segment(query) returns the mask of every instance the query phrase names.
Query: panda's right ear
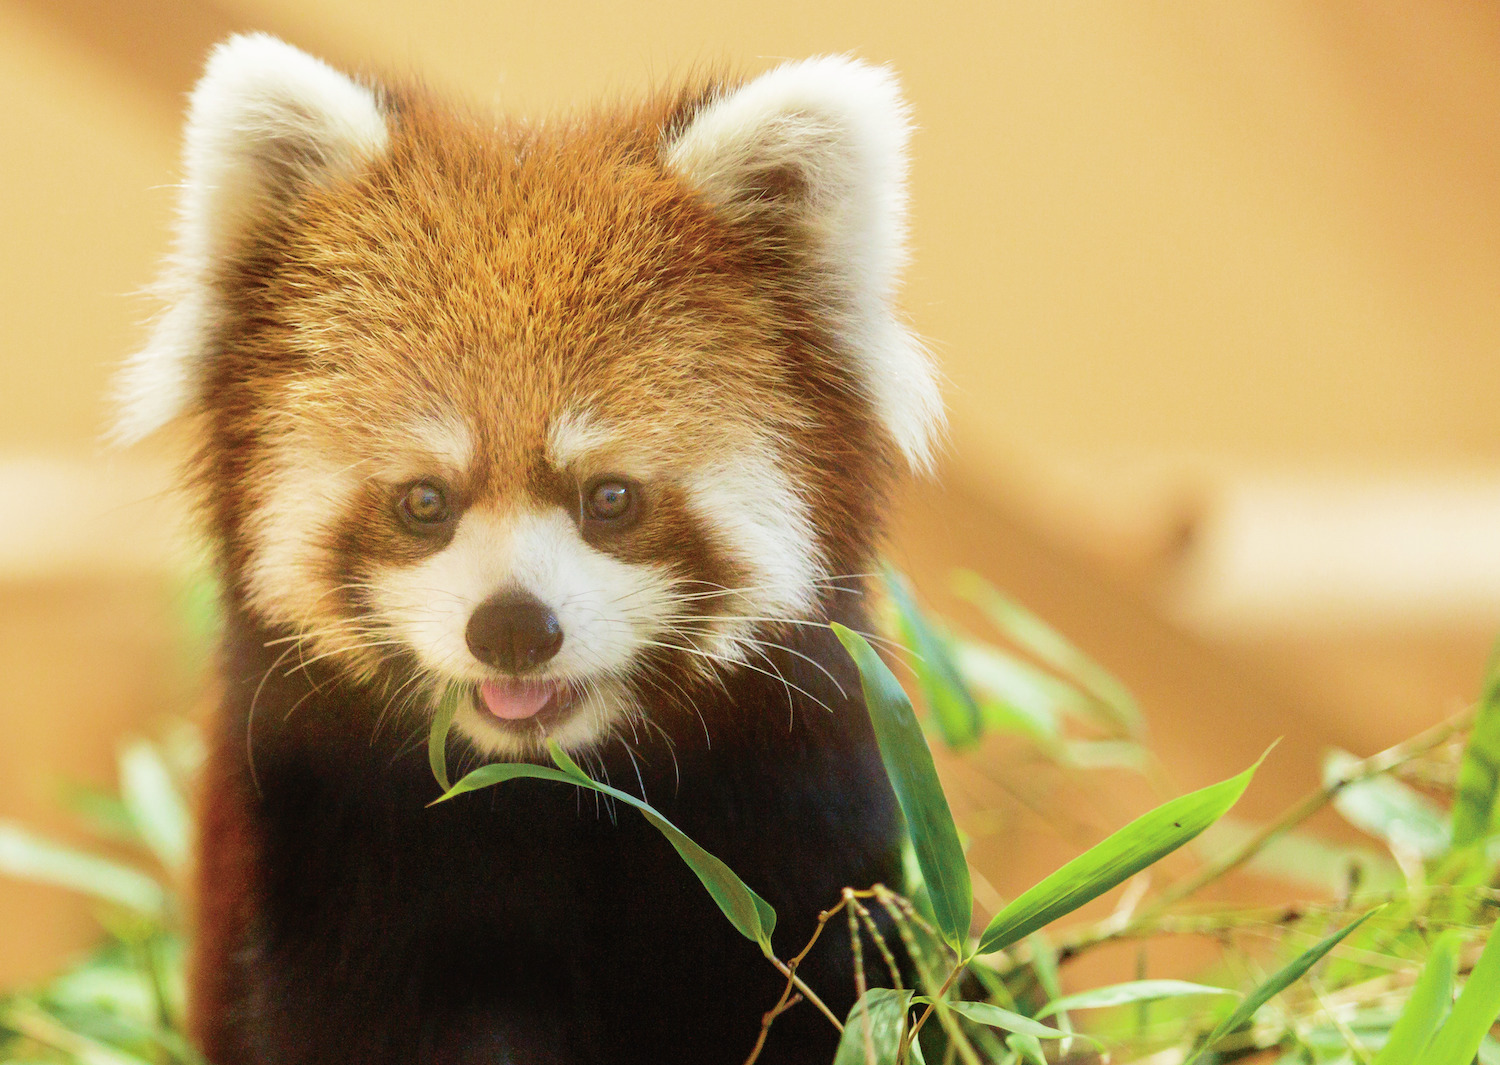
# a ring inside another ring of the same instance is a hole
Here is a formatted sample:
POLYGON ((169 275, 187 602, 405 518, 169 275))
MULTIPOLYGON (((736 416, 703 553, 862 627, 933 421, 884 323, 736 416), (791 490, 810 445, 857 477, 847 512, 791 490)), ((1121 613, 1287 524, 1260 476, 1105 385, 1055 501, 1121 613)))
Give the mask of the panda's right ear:
POLYGON ((141 439, 197 405, 204 358, 223 309, 212 285, 213 264, 236 249, 244 237, 307 187, 343 175, 386 150, 388 121, 374 92, 319 60, 266 34, 235 36, 216 47, 192 95, 184 148, 185 179, 180 198, 175 245, 159 288, 168 303, 143 350, 134 356, 121 375, 114 439, 125 444, 141 439))

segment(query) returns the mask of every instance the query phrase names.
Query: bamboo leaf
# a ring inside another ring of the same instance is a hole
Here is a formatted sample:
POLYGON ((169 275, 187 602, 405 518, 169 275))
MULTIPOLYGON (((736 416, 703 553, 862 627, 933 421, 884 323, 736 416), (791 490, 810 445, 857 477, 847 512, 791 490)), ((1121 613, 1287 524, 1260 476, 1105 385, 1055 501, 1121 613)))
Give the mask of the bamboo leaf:
MULTIPOLYGON (((1449 850, 1452 840, 1450 826, 1442 811, 1428 798, 1401 781, 1387 775, 1347 784, 1338 791, 1333 802, 1340 814, 1357 827, 1385 841, 1396 852, 1416 853, 1425 859, 1435 857, 1449 850)), ((1333 750, 1324 759, 1324 778, 1326 783, 1335 783, 1362 761, 1348 752, 1333 750)))
POLYGON ((167 869, 180 870, 187 862, 191 833, 190 819, 186 804, 158 750, 148 742, 140 741, 125 746, 119 760, 121 798, 140 837, 167 869))
POLYGON ((1472 1061, 1488 1031, 1500 1016, 1500 939, 1492 929, 1487 942, 1469 975, 1450 1014, 1416 1060, 1415 1065, 1467 1065, 1472 1061))
POLYGON ((444 694, 434 714, 429 733, 428 742, 429 763, 434 776, 446 793, 451 787, 447 766, 447 753, 446 742, 456 714, 460 690, 451 686, 444 694))
POLYGON ((1025 1033, 1015 1033, 1007 1037, 1007 1047, 1017 1055, 1020 1060, 1024 1061, 1029 1065, 1048 1065, 1045 1054, 1036 1036, 1025 1033))
POLYGON ((774 909, 738 878, 728 866, 697 844, 643 800, 593 780, 553 741, 548 741, 548 750, 558 769, 526 763, 494 763, 472 771, 450 787, 436 802, 446 801, 461 794, 517 778, 532 778, 576 785, 607 795, 640 811, 652 825, 662 833, 699 879, 724 914, 742 935, 759 944, 768 957, 771 952, 770 940, 777 920, 774 909))
POLYGON ((13 824, 0 822, 0 872, 23 879, 60 886, 110 902, 155 919, 162 915, 166 907, 166 895, 160 884, 139 870, 40 838, 13 824))
POLYGON ((1231 995, 1236 993, 1224 988, 1176 980, 1140 980, 1103 987, 1053 1000, 1036 1014, 1039 1019, 1064 1010, 1103 1008, 1146 1001, 1197 995, 1231 995))
POLYGON ((1495 821, 1497 791, 1500 787, 1500 644, 1496 645, 1487 667, 1481 702, 1459 769, 1456 797, 1452 809, 1452 838, 1454 846, 1463 847, 1481 841, 1492 832, 1495 821))
POLYGON ((1372 910, 1316 944, 1252 991, 1229 1016, 1216 1026, 1196 1052, 1189 1058, 1185 1065, 1193 1065, 1225 1035, 1250 1021, 1261 1006, 1302 977, 1333 948, 1361 925, 1376 911, 1372 910))
POLYGON ((884 571, 885 584, 896 612, 897 623, 904 641, 916 654, 911 664, 927 706, 946 744, 955 749, 971 747, 978 742, 983 726, 981 711, 955 662, 950 639, 934 627, 918 607, 904 579, 888 567, 884 571))
POLYGON ((887 667, 862 636, 835 622, 831 627, 859 668, 867 709, 873 725, 882 760, 903 813, 933 909, 938 930, 953 949, 962 953, 972 915, 972 887, 961 843, 929 749, 905 692, 887 667))
POLYGON ((1442 1022, 1452 1003, 1452 985, 1456 973, 1459 936, 1451 931, 1439 937, 1396 1023, 1391 1028, 1386 1042, 1371 1065, 1410 1065, 1427 1044, 1442 1022))
POLYGON ((892 1065, 896 1065, 906 1033, 912 992, 908 990, 899 991, 883 988, 872 988, 865 992, 850 1011, 832 1065, 892 1065))
MULTIPOLYGON (((1070 1037, 1072 1033, 1043 1024, 1039 1021, 989 1003, 954 1000, 946 1003, 949 1009, 971 1021, 1013 1033, 1018 1033, 1038 1039, 1058 1040, 1070 1037)), ((924 998, 916 1001, 925 1002, 930 1001, 924 998)))
POLYGON ((1243 794, 1264 756, 1240 775, 1165 803, 1122 828, 1012 901, 991 920, 981 937, 978 951, 984 954, 1005 948, 1106 892, 1194 838, 1225 814, 1243 794))
POLYGON ((959 571, 954 577, 955 591, 980 609, 1007 638, 1045 664, 1077 683, 1107 714, 1126 735, 1137 737, 1143 733, 1143 720, 1135 700, 1123 684, 1049 625, 1017 603, 1003 595, 980 576, 970 571, 959 571))

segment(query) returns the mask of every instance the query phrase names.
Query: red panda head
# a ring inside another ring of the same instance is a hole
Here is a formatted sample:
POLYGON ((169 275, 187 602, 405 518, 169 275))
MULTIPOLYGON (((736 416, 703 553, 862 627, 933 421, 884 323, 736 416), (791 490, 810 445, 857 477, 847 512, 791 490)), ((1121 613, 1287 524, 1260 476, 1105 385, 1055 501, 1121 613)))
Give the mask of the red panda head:
POLYGON ((393 679, 420 706, 459 691, 459 727, 486 753, 525 754, 545 734, 576 750, 602 741, 642 711, 653 685, 750 667, 768 634, 818 619, 831 584, 868 569, 890 487, 903 467, 926 467, 942 418, 931 364, 890 305, 903 253, 905 108, 887 71, 835 57, 785 65, 740 87, 710 84, 581 117, 525 124, 447 108, 419 89, 361 85, 273 38, 249 35, 219 47, 192 99, 178 247, 165 281, 169 307, 126 375, 122 436, 136 438, 183 414, 197 416, 199 481, 233 596, 270 630, 289 633, 294 664, 322 657, 356 680, 393 679))

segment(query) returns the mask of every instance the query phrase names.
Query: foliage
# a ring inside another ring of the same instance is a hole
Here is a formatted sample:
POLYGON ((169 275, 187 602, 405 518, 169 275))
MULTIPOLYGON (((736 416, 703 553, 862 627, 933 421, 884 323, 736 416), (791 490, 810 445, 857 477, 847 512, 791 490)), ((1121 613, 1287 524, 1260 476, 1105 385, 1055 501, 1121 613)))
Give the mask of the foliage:
MULTIPOLYGON (((785 992, 767 1010, 754 1061, 775 1018, 806 1000, 843 1031, 834 1064, 1136 1062, 1146 1065, 1217 1065, 1247 1056, 1281 1065, 1457 1065, 1500 1065, 1500 1046, 1488 1034, 1500 1010, 1500 939, 1492 939, 1500 842, 1495 766, 1500 766, 1500 654, 1476 708, 1370 759, 1332 751, 1321 786, 1267 824, 1228 826, 1229 847, 1199 851, 1196 871, 1156 888, 1140 874, 1223 818, 1252 780, 1256 765, 1231 779, 1167 801, 1108 836, 995 912, 976 935, 976 883, 934 765, 925 729, 954 757, 982 764, 986 744, 999 738, 1026 745, 1075 777, 1097 766, 1151 771, 1141 714, 1123 686, 1061 635, 970 573, 960 576, 958 589, 996 628, 987 641, 965 636, 922 612, 900 577, 888 573, 893 630, 901 636, 919 707, 862 635, 835 627, 860 672, 879 747, 909 829, 913 875, 906 898, 881 885, 851 885, 821 914, 813 940, 785 962, 770 949, 776 914, 755 891, 643 801, 593 781, 557 747, 550 750, 555 766, 508 764, 480 767, 450 786, 444 750, 452 713, 437 715, 428 750, 445 798, 524 775, 601 791, 635 808, 665 834, 737 930, 758 943, 786 978, 785 992), (1222 944, 1221 965, 1192 981, 1149 977, 1064 994, 1060 970, 1104 944, 1137 942, 1184 934, 1213 936, 1222 944), (1274 865, 1347 871, 1345 888, 1268 909, 1202 905, 1198 893, 1239 868, 1274 865), (890 987, 866 986, 860 970, 855 1009, 840 1020, 797 974, 798 965, 840 914, 857 957, 880 957, 890 975, 890 987), (1309 817, 1330 805, 1381 847, 1334 847, 1297 831, 1309 817), (1079 907, 1125 884, 1119 906, 1104 920, 1076 920, 1079 907), (909 959, 918 986, 902 986, 901 952, 909 959)), ((175 735, 164 743, 134 743, 121 756, 119 796, 82 792, 74 800, 101 837, 109 856, 70 849, 0 823, 0 871, 87 893, 98 900, 106 941, 91 957, 41 988, 0 997, 0 1062, 198 1063, 181 1030, 181 928, 174 876, 184 860, 189 829, 180 784, 192 768, 192 744, 175 735)))

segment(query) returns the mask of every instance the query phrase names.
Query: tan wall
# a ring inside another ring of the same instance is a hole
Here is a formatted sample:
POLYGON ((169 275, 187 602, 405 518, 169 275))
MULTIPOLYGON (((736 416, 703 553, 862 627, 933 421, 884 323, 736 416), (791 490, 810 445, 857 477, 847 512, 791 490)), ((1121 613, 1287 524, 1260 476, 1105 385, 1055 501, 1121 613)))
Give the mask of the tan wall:
MULTIPOLYGON (((905 305, 944 363, 954 423, 946 493, 924 492, 895 552, 941 600, 942 571, 955 560, 983 567, 1066 628, 1138 688, 1182 784, 1196 784, 1240 766, 1279 732, 1300 737, 1273 761, 1256 810, 1312 783, 1317 743, 1387 744, 1470 696, 1500 605, 1492 595, 1458 613, 1409 613, 1398 596, 1354 627, 1314 621, 1295 633, 1231 602, 1212 627, 1182 606, 1183 575, 1243 525, 1223 503, 1247 478, 1472 478, 1476 498, 1496 493, 1500 258, 1500 13, 1480 3, 1057 4, 942 2, 406 4, 385 0, 234 0, 121 4, 106 0, 0 0, 0 203, 5 221, 0 280, 0 814, 56 822, 48 782, 68 773, 106 777, 116 733, 147 724, 168 702, 171 561, 149 546, 168 519, 150 505, 155 465, 103 507, 96 439, 106 420, 107 369, 138 341, 151 304, 138 296, 166 245, 181 105, 207 45, 233 29, 268 28, 336 62, 424 72, 432 83, 506 106, 544 109, 635 87, 699 63, 756 71, 780 58, 849 50, 900 70, 920 123, 913 154, 913 265, 905 305), (64 461, 55 483, 94 504, 45 503, 11 468, 35 456, 64 461)), ((0 982, 40 971, 87 927, 79 904, 0 885, 0 982)), ((1220 572, 1205 562, 1195 573, 1212 593, 1220 572)), ((1300 515, 1271 502, 1271 525, 1300 515)), ((1390 566, 1348 580, 1374 587, 1390 566)), ((1278 591, 1274 551, 1262 590, 1278 591)), ((1436 540, 1411 545, 1412 556, 1444 549, 1436 540)))

